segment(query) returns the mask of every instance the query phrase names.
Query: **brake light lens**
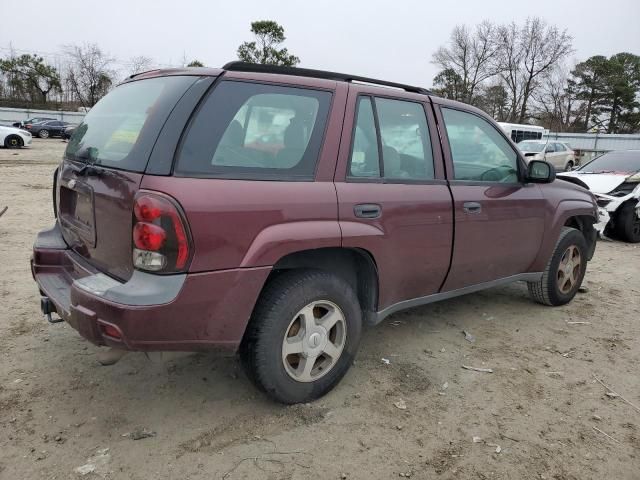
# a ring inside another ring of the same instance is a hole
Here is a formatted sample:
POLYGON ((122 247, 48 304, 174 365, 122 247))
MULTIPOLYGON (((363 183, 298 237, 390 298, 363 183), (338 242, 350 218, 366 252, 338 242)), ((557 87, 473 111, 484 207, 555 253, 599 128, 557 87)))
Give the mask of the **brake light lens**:
POLYGON ((108 324, 100 324, 100 326, 104 335, 111 337, 115 339, 121 340, 122 336, 119 330, 113 326, 108 324))
POLYGON ((187 268, 191 253, 190 236, 185 218, 175 200, 163 194, 140 192, 135 198, 133 210, 133 259, 134 267, 141 270, 163 273, 174 273, 183 271, 187 268))
POLYGON ((163 228, 153 224, 144 222, 139 222, 134 225, 133 237, 136 248, 144 250, 155 251, 160 250, 164 243, 167 235, 163 228))

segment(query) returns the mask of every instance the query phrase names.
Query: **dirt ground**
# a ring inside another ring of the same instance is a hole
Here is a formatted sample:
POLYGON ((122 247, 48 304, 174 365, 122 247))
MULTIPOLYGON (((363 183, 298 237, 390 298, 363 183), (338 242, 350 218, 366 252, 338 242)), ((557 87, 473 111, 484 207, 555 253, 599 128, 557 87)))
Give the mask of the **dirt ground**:
POLYGON ((100 367, 93 356, 97 349, 64 324, 48 325, 39 312, 39 296, 29 271, 30 250, 36 231, 52 224, 51 177, 65 145, 59 140, 34 140, 33 149, 17 151, 0 149, 0 207, 10 207, 0 219, 0 455, 0 479, 56 479, 79 478, 136 479, 417 479, 639 479, 640 471, 640 247, 601 240, 585 277, 589 290, 564 307, 550 308, 531 303, 524 283, 495 289, 396 314, 374 329, 366 330, 356 363, 336 390, 313 404, 285 407, 268 401, 249 384, 234 357, 200 354, 153 361, 142 354, 130 354, 114 367, 100 367), (492 374, 461 369, 462 365, 494 369, 492 374), (596 381, 596 377, 622 396, 615 396, 596 381), (474 344, 464 339, 463 329, 475 337, 474 344))

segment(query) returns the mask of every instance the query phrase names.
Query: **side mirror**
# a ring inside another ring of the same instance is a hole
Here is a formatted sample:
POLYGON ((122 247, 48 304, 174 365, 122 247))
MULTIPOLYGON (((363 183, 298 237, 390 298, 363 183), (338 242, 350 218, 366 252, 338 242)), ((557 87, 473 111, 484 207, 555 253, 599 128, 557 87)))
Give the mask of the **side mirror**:
POLYGON ((537 160, 532 160, 528 163, 527 170, 527 181, 534 183, 550 183, 554 181, 556 177, 555 168, 549 163, 545 161, 537 160))
POLYGON ((552 147, 548 146, 547 148, 546 146, 545 153, 554 153, 554 149, 552 147))

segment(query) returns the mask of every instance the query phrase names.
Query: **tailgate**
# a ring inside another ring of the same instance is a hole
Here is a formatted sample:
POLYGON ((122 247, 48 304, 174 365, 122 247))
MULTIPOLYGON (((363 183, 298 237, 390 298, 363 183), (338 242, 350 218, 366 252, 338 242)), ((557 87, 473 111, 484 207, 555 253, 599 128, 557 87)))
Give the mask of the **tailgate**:
POLYGON ((132 249, 132 227, 133 203, 153 148, 170 113, 184 94, 198 78, 191 76, 160 76, 127 82, 115 88, 92 108, 71 136, 57 177, 56 207, 63 236, 68 245, 95 268, 125 282, 133 274, 132 249))
POLYGON ((133 199, 143 176, 139 173, 102 169, 99 174, 85 176, 76 174, 77 168, 65 160, 60 169, 57 185, 58 217, 63 235, 68 245, 77 253, 88 260, 99 270, 119 279, 126 280, 130 278, 133 272, 132 259, 132 211, 133 199))

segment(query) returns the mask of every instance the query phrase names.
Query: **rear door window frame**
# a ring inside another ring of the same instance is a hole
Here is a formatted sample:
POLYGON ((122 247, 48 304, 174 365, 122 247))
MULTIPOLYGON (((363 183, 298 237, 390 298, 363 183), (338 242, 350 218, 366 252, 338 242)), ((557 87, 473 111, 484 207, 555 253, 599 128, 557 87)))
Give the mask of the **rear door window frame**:
POLYGON ((422 184, 426 185, 443 184, 447 181, 438 177, 438 170, 436 166, 436 148, 440 148, 440 144, 439 135, 435 134, 433 126, 430 121, 427 102, 431 101, 427 98, 424 102, 412 99, 375 93, 357 93, 353 123, 351 130, 351 137, 346 166, 345 182, 350 183, 369 183, 392 184, 422 184), (377 98, 412 103, 419 105, 423 111, 429 136, 429 146, 431 150, 431 158, 433 170, 433 179, 400 178, 384 178, 384 160, 382 150, 382 141, 377 108, 375 100, 377 98), (359 109, 360 103, 363 97, 367 97, 371 102, 373 111, 375 128, 378 147, 379 177, 361 177, 350 175, 353 150, 355 143, 355 136, 358 119, 359 109))

